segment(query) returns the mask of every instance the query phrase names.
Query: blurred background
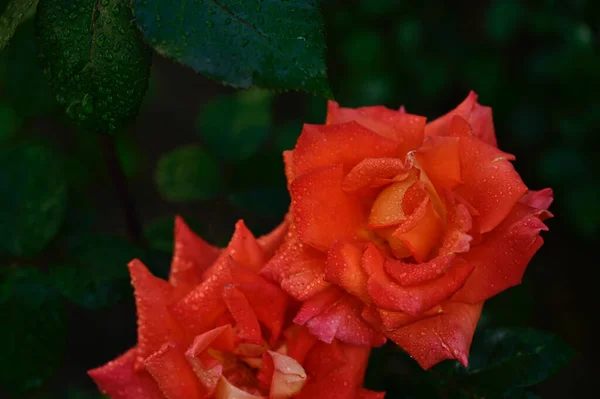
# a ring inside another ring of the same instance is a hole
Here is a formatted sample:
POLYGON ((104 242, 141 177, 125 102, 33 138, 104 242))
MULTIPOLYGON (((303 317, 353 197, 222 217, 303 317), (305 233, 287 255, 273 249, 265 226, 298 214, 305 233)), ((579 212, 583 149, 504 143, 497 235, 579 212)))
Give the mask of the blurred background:
MULTIPOLYGON (((174 214, 180 214, 201 235, 214 244, 226 245, 236 220, 242 218, 257 236, 277 225, 289 206, 280 152, 292 148, 303 124, 324 122, 326 100, 299 93, 237 92, 155 55, 148 93, 136 122, 116 135, 116 153, 102 137, 79 130, 62 114, 37 62, 32 18, 23 21, 9 47, 0 54, 0 152, 10 149, 12 156, 0 157, 0 398, 101 398, 84 370, 103 364, 135 344, 136 330, 133 298, 125 263, 138 256, 159 276, 166 276, 170 259, 174 214), (115 181, 115 166, 121 164, 127 180, 115 181), (127 190, 134 203, 123 199, 127 190)), ((527 270, 523 284, 488 302, 481 324, 501 326, 531 326, 558 334, 579 353, 563 371, 532 389, 543 398, 583 397, 594 370, 590 354, 597 341, 592 325, 598 301, 594 272, 600 227, 600 106, 600 6, 593 0, 553 1, 469 1, 329 0, 324 2, 329 76, 335 99, 343 106, 383 105, 434 118, 457 106, 473 88, 481 103, 492 107, 500 149, 516 155, 515 167, 531 189, 554 188, 555 200, 545 244, 527 270)), ((373 389, 387 389, 389 398, 423 397, 411 379, 413 362, 389 349, 374 351, 366 383, 373 389)))

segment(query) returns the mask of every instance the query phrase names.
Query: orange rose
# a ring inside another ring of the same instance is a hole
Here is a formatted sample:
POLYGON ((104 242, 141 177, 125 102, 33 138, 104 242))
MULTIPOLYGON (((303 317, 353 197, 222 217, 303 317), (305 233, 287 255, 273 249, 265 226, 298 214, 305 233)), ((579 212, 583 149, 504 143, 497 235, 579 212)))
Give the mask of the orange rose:
POLYGON ((305 328, 292 323, 289 312, 295 313, 299 306, 283 291, 257 273, 279 245, 287 231, 287 223, 283 224, 272 233, 256 240, 242 222, 238 222, 234 235, 228 247, 222 250, 211 246, 196 236, 179 217, 176 221, 175 249, 168 283, 153 276, 139 260, 133 260, 129 266, 135 293, 138 318, 138 344, 118 358, 89 372, 101 390, 113 399, 240 399, 283 398, 380 399, 384 394, 362 389, 362 383, 370 350, 369 346, 357 346, 334 341, 330 344, 317 341, 305 328))
POLYGON ((386 336, 402 347, 426 369, 448 357, 467 365, 469 346, 485 300, 520 282, 528 262, 544 242, 538 233, 547 227, 541 222, 551 215, 546 211, 552 200, 551 189, 529 192, 510 162, 514 157, 497 149, 491 109, 478 104, 476 94, 472 92, 455 110, 427 124, 424 117, 379 106, 348 109, 330 101, 326 125, 305 125, 294 150, 283 153, 291 198, 291 228, 281 248, 260 274, 278 283, 289 295, 304 302, 294 321, 305 326, 322 341, 331 342, 336 339, 353 344, 380 345, 386 336))

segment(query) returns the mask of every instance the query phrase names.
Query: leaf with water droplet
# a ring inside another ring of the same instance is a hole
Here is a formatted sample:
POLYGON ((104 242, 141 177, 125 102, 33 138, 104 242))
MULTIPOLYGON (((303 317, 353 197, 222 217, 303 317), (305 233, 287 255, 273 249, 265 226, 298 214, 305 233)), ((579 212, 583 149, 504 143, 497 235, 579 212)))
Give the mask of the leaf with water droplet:
POLYGON ((8 2, 2 15, 0 15, 0 51, 2 51, 7 45, 13 36, 19 24, 25 16, 29 9, 34 4, 36 0, 12 0, 8 2))
POLYGON ((113 132, 137 114, 147 87, 150 64, 150 52, 141 39, 132 21, 133 16, 128 0, 40 0, 36 16, 36 24, 38 39, 38 51, 42 62, 45 66, 45 73, 57 94, 62 100, 68 116, 85 129, 100 132, 113 132))
POLYGON ((280 90, 300 90, 330 98, 332 94, 328 84, 325 63, 325 44, 322 18, 319 10, 320 0, 300 0, 261 2, 257 0, 184 0, 174 3, 157 0, 133 0, 133 8, 137 24, 145 37, 158 53, 174 59, 213 79, 237 88, 248 88, 252 86, 280 90))

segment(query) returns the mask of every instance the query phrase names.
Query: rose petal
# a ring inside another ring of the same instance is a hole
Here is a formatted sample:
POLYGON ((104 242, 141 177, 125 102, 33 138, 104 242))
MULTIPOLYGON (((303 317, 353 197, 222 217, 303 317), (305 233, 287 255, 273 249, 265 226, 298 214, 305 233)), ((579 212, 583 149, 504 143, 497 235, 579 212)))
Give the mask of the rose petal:
POLYGON ((296 176, 294 161, 294 157, 293 150, 283 151, 284 169, 287 182, 288 190, 296 176))
POLYGON ((424 369, 428 369, 443 360, 448 359, 457 359, 466 367, 468 363, 468 354, 472 339, 481 311, 483 303, 473 305, 455 302, 448 302, 442 305, 443 310, 435 317, 431 317, 412 323, 393 331, 386 332, 387 336, 410 354, 424 369))
POLYGON ((414 155, 419 165, 437 190, 446 189, 452 189, 461 182, 461 174, 459 146, 459 139, 455 137, 427 137, 420 149, 414 153, 414 155))
POLYGON ((471 111, 468 121, 473 130, 473 134, 481 140, 492 146, 497 147, 497 143, 493 121, 492 112, 492 108, 487 106, 483 106, 476 101, 471 111))
POLYGON ((463 119, 468 120, 473 108, 477 101, 477 95, 474 91, 470 91, 466 99, 453 110, 442 116, 426 124, 425 129, 425 136, 448 136, 451 123, 454 115, 461 116, 463 119))
POLYGON ((136 259, 130 262, 128 266, 134 291, 137 313, 138 335, 136 369, 141 369, 145 358, 160 349, 164 342, 170 341, 183 345, 184 334, 177 322, 170 314, 167 307, 170 302, 173 292, 173 287, 163 280, 153 276, 147 269, 142 262, 136 259))
POLYGON ((215 393, 215 399, 266 399, 262 396, 252 394, 245 391, 236 387, 229 382, 225 377, 221 377, 217 386, 215 393))
POLYGON ((416 315, 435 306, 455 293, 464 283, 466 279, 473 269, 471 264, 457 262, 440 278, 415 286, 402 286, 393 282, 385 273, 383 261, 371 263, 368 268, 369 279, 367 284, 369 295, 375 305, 388 310, 405 312, 411 315, 416 315))
POLYGON ((378 187, 379 183, 383 179, 391 179, 400 174, 407 171, 405 164, 400 158, 367 158, 358 163, 344 178, 341 185, 342 189, 348 193, 353 193, 365 188, 378 187))
POLYGON ((243 293, 232 285, 228 285, 223 288, 223 298, 229 311, 235 320, 236 322, 235 329, 236 337, 244 343, 250 343, 258 345, 262 345, 262 336, 259 323, 250 304, 243 293))
POLYGON ((270 393, 269 397, 272 399, 283 399, 292 397, 301 391, 306 382, 307 376, 305 371, 303 368, 297 361, 290 357, 271 351, 267 351, 273 360, 274 370, 270 389, 270 393))
POLYGON ((305 175, 295 180, 292 185, 291 190, 293 216, 299 238, 304 243, 324 251, 336 240, 355 236, 358 228, 364 220, 364 212, 359 199, 344 192, 340 185, 343 178, 343 170, 340 164, 326 169, 321 169, 305 175))
POLYGON ((520 177, 508 160, 513 158, 508 154, 504 153, 474 137, 462 137, 460 141, 460 150, 462 177, 463 184, 455 188, 455 192, 477 210, 479 215, 474 217, 480 228, 481 233, 489 232, 503 220, 515 204, 527 190, 520 177))
POLYGON ((200 399, 205 397, 203 390, 194 372, 181 351, 174 344, 166 343, 161 349, 150 356, 144 362, 146 368, 158 384, 159 387, 167 399, 200 399))
POLYGON ((355 121, 380 135, 393 140, 399 143, 399 157, 402 158, 410 151, 419 147, 424 137, 424 130, 426 118, 421 116, 408 114, 405 112, 395 111, 382 106, 361 107, 356 109, 348 108, 341 108, 336 102, 328 101, 327 124, 338 124, 353 121, 355 121))
POLYGON ((385 341, 384 337, 377 333, 367 324, 361 318, 362 303, 355 298, 344 293, 338 289, 333 287, 316 295, 305 302, 294 319, 295 324, 306 325, 311 333, 323 342, 331 343, 336 338, 343 342, 356 345, 381 346, 385 341))
POLYGON ((298 140, 293 154, 296 179, 312 171, 325 167, 342 164, 344 172, 348 171, 365 158, 394 157, 399 155, 397 143, 381 136, 355 122, 349 122, 344 124, 332 125, 304 125, 302 133, 298 140))
POLYGON ((325 254, 301 243, 297 236, 295 227, 292 226, 284 243, 272 259, 263 268, 260 273, 264 277, 278 284, 290 295, 296 299, 302 301, 327 288, 330 284, 323 279, 324 273, 325 254))
POLYGON ((286 339, 287 353, 289 356, 295 359, 302 365, 307 354, 317 342, 317 338, 309 332, 308 328, 304 326, 293 325, 286 330, 284 334, 286 339))
POLYGON ((421 185, 416 179, 416 175, 411 175, 404 180, 390 185, 381 191, 372 205, 368 219, 368 229, 376 229, 394 226, 407 219, 410 216, 404 212, 403 201, 406 194, 413 185, 417 184, 417 187, 421 185))
POLYGON ((361 259, 364 252, 364 246, 352 242, 338 241, 332 245, 328 252, 325 267, 325 280, 341 287, 351 294, 368 302, 367 291, 366 293, 367 276, 361 266, 361 259))
POLYGON ((286 215, 283 222, 279 224, 276 228, 269 233, 258 238, 257 241, 259 245, 262 249, 264 253, 266 260, 272 257, 283 242, 288 232, 290 223, 289 221, 290 217, 286 215))
POLYGON ((176 216, 175 221, 174 244, 174 250, 169 277, 169 283, 173 286, 177 287, 183 296, 202 281, 202 274, 217 258, 222 250, 211 245, 195 234, 188 226, 180 216, 176 216))
POLYGON ((147 371, 143 369, 138 371, 133 368, 137 358, 136 348, 132 348, 124 354, 102 366, 88 371, 88 375, 95 381, 102 393, 114 399, 165 399, 158 387, 156 382, 147 371))
POLYGON ((491 232, 485 235, 482 242, 462 256, 476 267, 462 288, 454 295, 453 300, 475 303, 485 300, 510 287, 520 284, 527 265, 533 256, 542 245, 544 240, 539 236, 540 230, 548 230, 541 219, 548 215, 543 211, 522 204, 517 204, 503 223, 491 232))
POLYGON ((407 263, 391 258, 386 259, 385 264, 385 270, 387 274, 399 284, 403 286, 417 285, 437 278, 443 275, 452 265, 455 255, 452 254, 448 255, 442 255, 435 258, 428 262, 417 264, 407 263))
POLYGON ((519 203, 521 203, 537 209, 543 210, 547 210, 553 201, 553 190, 550 188, 546 188, 538 191, 533 191, 531 190, 526 193, 519 199, 519 203))

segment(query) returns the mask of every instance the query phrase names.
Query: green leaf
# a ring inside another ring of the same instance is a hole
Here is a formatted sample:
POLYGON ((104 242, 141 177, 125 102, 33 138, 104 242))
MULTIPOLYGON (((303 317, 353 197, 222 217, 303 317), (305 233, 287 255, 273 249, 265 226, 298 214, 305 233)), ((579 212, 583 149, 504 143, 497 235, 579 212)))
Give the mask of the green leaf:
POLYGON ((12 107, 5 104, 0 104, 0 142, 7 140, 14 136, 16 132, 20 127, 22 123, 21 119, 19 117, 15 112, 12 107))
POLYGON ((15 256, 30 256, 40 252, 57 233, 64 218, 67 196, 66 182, 61 168, 59 159, 56 154, 42 146, 33 144, 0 150, 0 187, 4 187, 0 200, 0 253, 15 256))
POLYGON ((36 269, 28 267, 20 267, 19 269, 7 271, 8 277, 0 280, 0 313, 2 317, 2 328, 0 328, 0 342, 2 342, 2 354, 0 358, 0 386, 16 393, 39 387, 50 377, 61 364, 66 341, 66 330, 64 320, 64 311, 61 298, 48 282, 46 276, 36 269))
POLYGON ((132 19, 132 14, 129 0, 40 0, 37 12, 37 28, 40 58, 46 67, 44 71, 56 92, 59 103, 64 106, 69 117, 86 129, 101 132, 112 132, 137 114, 147 87, 150 63, 150 53, 139 37, 132 19))
POLYGON ((178 202, 184 202, 198 200, 205 200, 213 198, 222 190, 222 183, 217 164, 200 146, 188 145, 173 150, 163 155, 158 163, 155 175, 156 185, 161 195, 169 201, 178 202))
POLYGON ((52 280, 60 292, 72 302, 86 309, 100 309, 119 303, 124 297, 128 299, 131 294, 127 264, 135 258, 141 259, 145 258, 145 252, 140 248, 133 245, 117 236, 96 234, 83 234, 73 238, 68 242, 64 252, 70 257, 63 263, 53 266, 51 270, 52 280))
POLYGON ((484 392, 502 392, 510 388, 523 388, 539 383, 555 373, 569 362, 573 355, 573 350, 557 336, 549 333, 528 328, 497 328, 484 330, 474 341, 469 361, 469 365, 463 382, 484 392))
POLYGON ((39 62, 36 49, 35 24, 33 18, 23 22, 18 28, 9 46, 0 56, 0 77, 6 98, 18 115, 24 118, 33 118, 47 115, 57 110, 56 96, 45 77, 39 62))
POLYGON ((7 5, 2 15, 0 15, 0 51, 4 50, 13 36, 17 27, 26 14, 29 9, 37 0, 10 0, 7 5))
POLYGON ((246 159, 253 155, 269 135, 271 131, 272 119, 272 105, 273 95, 267 91, 259 90, 250 90, 235 94, 222 96, 207 104, 199 116, 197 124, 198 129, 205 143, 211 148, 211 152, 221 159, 229 161, 238 161, 246 159))
POLYGON ((177 2, 167 2, 159 0, 134 0, 133 5, 136 20, 145 38, 157 52, 180 62, 209 77, 228 85, 239 88, 255 86, 272 89, 301 90, 331 98, 331 93, 327 81, 325 62, 325 47, 322 18, 319 10, 320 0, 295 0, 266 2, 255 0, 181 0, 177 2))

